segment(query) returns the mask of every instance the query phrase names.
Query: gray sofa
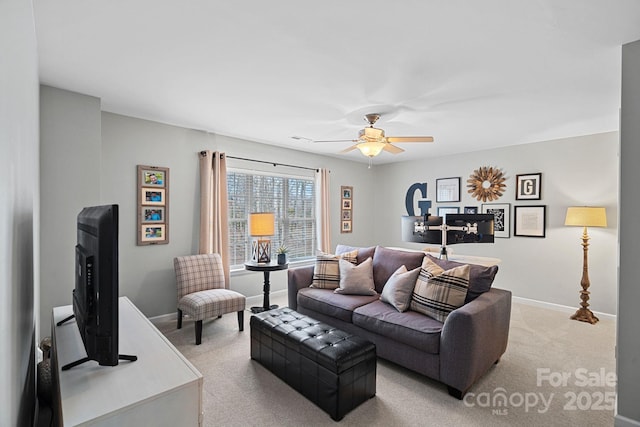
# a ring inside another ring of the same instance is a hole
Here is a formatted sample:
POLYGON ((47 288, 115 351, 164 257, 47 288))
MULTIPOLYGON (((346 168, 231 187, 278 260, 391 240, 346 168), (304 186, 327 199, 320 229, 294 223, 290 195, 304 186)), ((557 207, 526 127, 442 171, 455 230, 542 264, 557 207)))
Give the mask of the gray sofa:
MULTIPOLYGON (((452 311, 443 323, 423 314, 409 310, 401 313, 391 305, 381 301, 379 296, 386 282, 396 269, 403 265, 409 270, 420 267, 425 256, 432 256, 420 251, 405 251, 377 246, 370 248, 358 248, 357 263, 373 257, 373 277, 377 296, 338 294, 329 289, 310 288, 314 273, 314 265, 288 269, 288 299, 289 307, 301 313, 367 339, 375 343, 378 356, 443 383, 448 387, 449 394, 461 400, 477 380, 499 361, 507 346, 511 307, 511 291, 490 287, 498 268, 472 265, 468 292, 463 306, 452 311)), ((458 264, 452 261, 437 260, 440 266, 446 269, 458 264)), ((338 245, 336 253, 354 249, 338 245)))

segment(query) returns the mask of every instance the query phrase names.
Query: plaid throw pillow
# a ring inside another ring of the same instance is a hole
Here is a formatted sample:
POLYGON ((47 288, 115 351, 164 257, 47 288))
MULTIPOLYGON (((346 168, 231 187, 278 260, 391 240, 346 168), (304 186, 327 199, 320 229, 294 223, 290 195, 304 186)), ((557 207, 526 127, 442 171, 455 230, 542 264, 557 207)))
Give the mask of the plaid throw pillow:
POLYGON ((410 307, 410 309, 427 315, 441 322, 445 321, 449 313, 457 308, 461 307, 464 303, 469 283, 469 265, 464 265, 445 271, 427 257, 425 257, 417 280, 413 292, 410 307))
POLYGON ((346 252, 339 255, 327 254, 319 254, 316 258, 312 283, 310 287, 314 288, 331 289, 335 289, 339 287, 340 283, 339 259, 343 259, 352 263, 353 264, 357 264, 357 250, 346 252))

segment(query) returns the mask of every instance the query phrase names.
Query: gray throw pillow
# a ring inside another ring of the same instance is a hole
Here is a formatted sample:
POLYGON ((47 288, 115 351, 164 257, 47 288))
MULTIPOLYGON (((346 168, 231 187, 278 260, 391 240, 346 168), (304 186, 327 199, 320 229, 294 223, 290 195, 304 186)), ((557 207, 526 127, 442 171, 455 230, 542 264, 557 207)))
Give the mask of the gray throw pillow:
POLYGON ((311 288, 330 289, 335 289, 339 286, 340 278, 340 273, 338 261, 341 259, 346 260, 351 263, 355 264, 357 260, 357 251, 353 251, 338 255, 328 254, 324 254, 317 255, 312 281, 311 288))
POLYGON ((425 255, 422 251, 406 251, 378 246, 375 250, 373 258, 374 270, 374 278, 375 288, 378 292, 382 292, 384 286, 389 278, 400 266, 404 265, 408 270, 412 270, 421 266, 425 255))
POLYGON ((377 295, 374 289, 373 274, 373 263, 372 258, 370 258, 357 265, 339 258, 340 280, 339 288, 335 289, 333 293, 357 295, 377 295))
POLYGON ((407 272, 407 268, 403 265, 397 269, 387 281, 381 294, 381 301, 390 304, 400 312, 408 311, 412 294, 421 268, 419 267, 407 272))

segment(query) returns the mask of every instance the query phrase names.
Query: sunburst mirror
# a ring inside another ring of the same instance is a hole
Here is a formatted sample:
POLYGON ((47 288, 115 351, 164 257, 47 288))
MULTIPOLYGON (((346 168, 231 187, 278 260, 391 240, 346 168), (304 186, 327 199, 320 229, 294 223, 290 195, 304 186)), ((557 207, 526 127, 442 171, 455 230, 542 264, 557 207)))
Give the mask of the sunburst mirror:
POLYGON ((468 192, 479 201, 485 202, 497 200, 502 196, 506 187, 504 173, 499 168, 489 167, 481 167, 475 170, 467 181, 468 192))

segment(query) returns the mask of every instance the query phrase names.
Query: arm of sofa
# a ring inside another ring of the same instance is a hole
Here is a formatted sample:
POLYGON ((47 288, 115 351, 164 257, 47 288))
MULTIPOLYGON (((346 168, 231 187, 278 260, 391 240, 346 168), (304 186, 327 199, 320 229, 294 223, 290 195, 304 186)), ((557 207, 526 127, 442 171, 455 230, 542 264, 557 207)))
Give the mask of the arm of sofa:
POLYGON ((310 286, 313 279, 314 265, 310 265, 308 266, 296 267, 288 270, 288 306, 293 310, 297 310, 297 296, 298 290, 310 286))
POLYGON ((492 288, 471 302, 450 313, 445 322, 441 333, 440 352, 440 380, 449 386, 449 393, 461 399, 473 383, 478 379, 494 364, 498 361, 506 349, 509 331, 511 308, 511 292, 503 289, 492 288))

